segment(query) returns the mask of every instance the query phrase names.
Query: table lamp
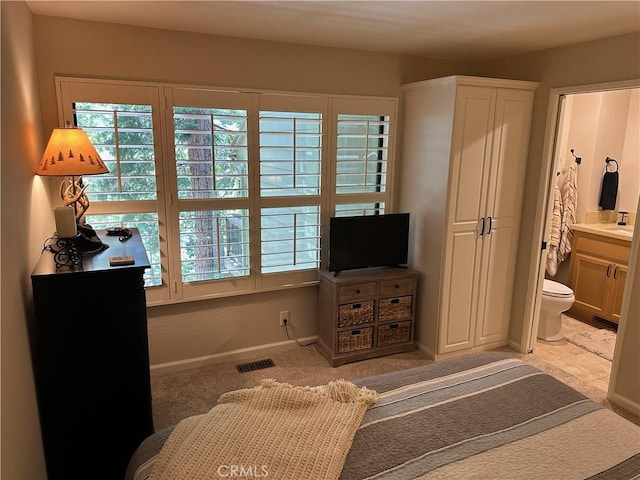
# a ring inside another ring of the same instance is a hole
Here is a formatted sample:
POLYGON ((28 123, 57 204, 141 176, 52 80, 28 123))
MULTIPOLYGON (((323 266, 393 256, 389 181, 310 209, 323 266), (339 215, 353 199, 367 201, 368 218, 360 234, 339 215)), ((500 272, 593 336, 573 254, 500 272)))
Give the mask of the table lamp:
POLYGON ((56 226, 56 236, 61 239, 78 237, 77 248, 82 252, 97 252, 105 248, 91 227, 85 224, 84 219, 85 213, 89 207, 89 200, 85 192, 86 187, 82 180, 82 175, 93 175, 106 173, 109 171, 83 129, 71 127, 67 121, 67 127, 54 129, 36 172, 39 176, 65 176, 60 186, 60 193, 64 206, 55 208, 56 226))

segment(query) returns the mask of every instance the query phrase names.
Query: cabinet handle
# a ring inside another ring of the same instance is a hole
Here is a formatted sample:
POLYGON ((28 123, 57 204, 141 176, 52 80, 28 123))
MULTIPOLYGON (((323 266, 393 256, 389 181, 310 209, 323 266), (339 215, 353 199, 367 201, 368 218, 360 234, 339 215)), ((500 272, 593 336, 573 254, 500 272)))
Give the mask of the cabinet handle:
POLYGON ((401 301, 400 300, 399 298, 394 298, 396 299, 391 299, 390 302, 392 304, 397 304, 401 301))
POLYGON ((482 223, 481 229, 480 236, 483 236, 484 234, 485 223, 485 219, 484 217, 481 219, 482 223))
POLYGON ((618 266, 616 266, 614 270, 613 276, 615 280, 616 278, 617 280, 617 274, 618 266))
POLYGON ((489 226, 488 229, 487 234, 490 234, 492 229, 492 218, 490 215, 488 218, 489 222, 489 226))
POLYGON ((607 273, 606 276, 609 277, 610 277, 610 273, 611 265, 608 265, 607 269, 607 273))

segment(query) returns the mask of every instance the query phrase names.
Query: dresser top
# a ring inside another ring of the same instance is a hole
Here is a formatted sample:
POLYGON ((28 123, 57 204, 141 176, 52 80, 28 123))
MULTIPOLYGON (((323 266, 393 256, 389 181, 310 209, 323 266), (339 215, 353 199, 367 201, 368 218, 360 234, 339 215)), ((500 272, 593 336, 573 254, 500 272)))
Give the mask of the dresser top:
POLYGON ((416 276, 420 273, 409 268, 391 267, 381 267, 377 268, 372 268, 352 270, 340 271, 336 276, 334 271, 323 270, 319 270, 319 275, 336 284, 374 281, 400 277, 416 276))
POLYGON ((132 233, 132 237, 125 241, 120 241, 118 236, 108 236, 105 230, 96 230, 97 235, 103 243, 110 247, 96 254, 82 254, 82 266, 71 267, 65 266, 56 268, 53 252, 43 251, 40 259, 36 265, 32 273, 32 277, 70 273, 85 273, 111 271, 119 269, 145 269, 150 268, 150 263, 140 236, 138 229, 130 228, 132 233), (110 265, 109 258, 116 256, 126 256, 129 255, 134 257, 133 265, 113 266, 110 265))

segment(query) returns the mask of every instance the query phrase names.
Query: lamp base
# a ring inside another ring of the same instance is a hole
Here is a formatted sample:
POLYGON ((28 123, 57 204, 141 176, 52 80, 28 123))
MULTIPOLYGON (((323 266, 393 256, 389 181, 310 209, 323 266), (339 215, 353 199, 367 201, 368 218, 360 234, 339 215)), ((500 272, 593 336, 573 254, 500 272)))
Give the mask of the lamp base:
POLYGON ((82 267, 82 255, 78 248, 77 241, 78 237, 66 238, 55 238, 55 243, 46 245, 44 248, 54 254, 54 261, 57 269, 64 266, 73 267, 82 267))

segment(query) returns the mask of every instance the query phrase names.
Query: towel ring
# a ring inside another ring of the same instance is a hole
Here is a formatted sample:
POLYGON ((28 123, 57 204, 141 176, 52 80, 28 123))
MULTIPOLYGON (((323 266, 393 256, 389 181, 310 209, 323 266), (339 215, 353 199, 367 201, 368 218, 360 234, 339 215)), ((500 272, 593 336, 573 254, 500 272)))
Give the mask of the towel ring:
POLYGON ((605 169, 608 169, 610 162, 614 162, 615 164, 615 170, 612 172, 617 172, 619 167, 618 163, 615 159, 608 157, 606 157, 605 162, 606 162, 606 166, 605 169))

